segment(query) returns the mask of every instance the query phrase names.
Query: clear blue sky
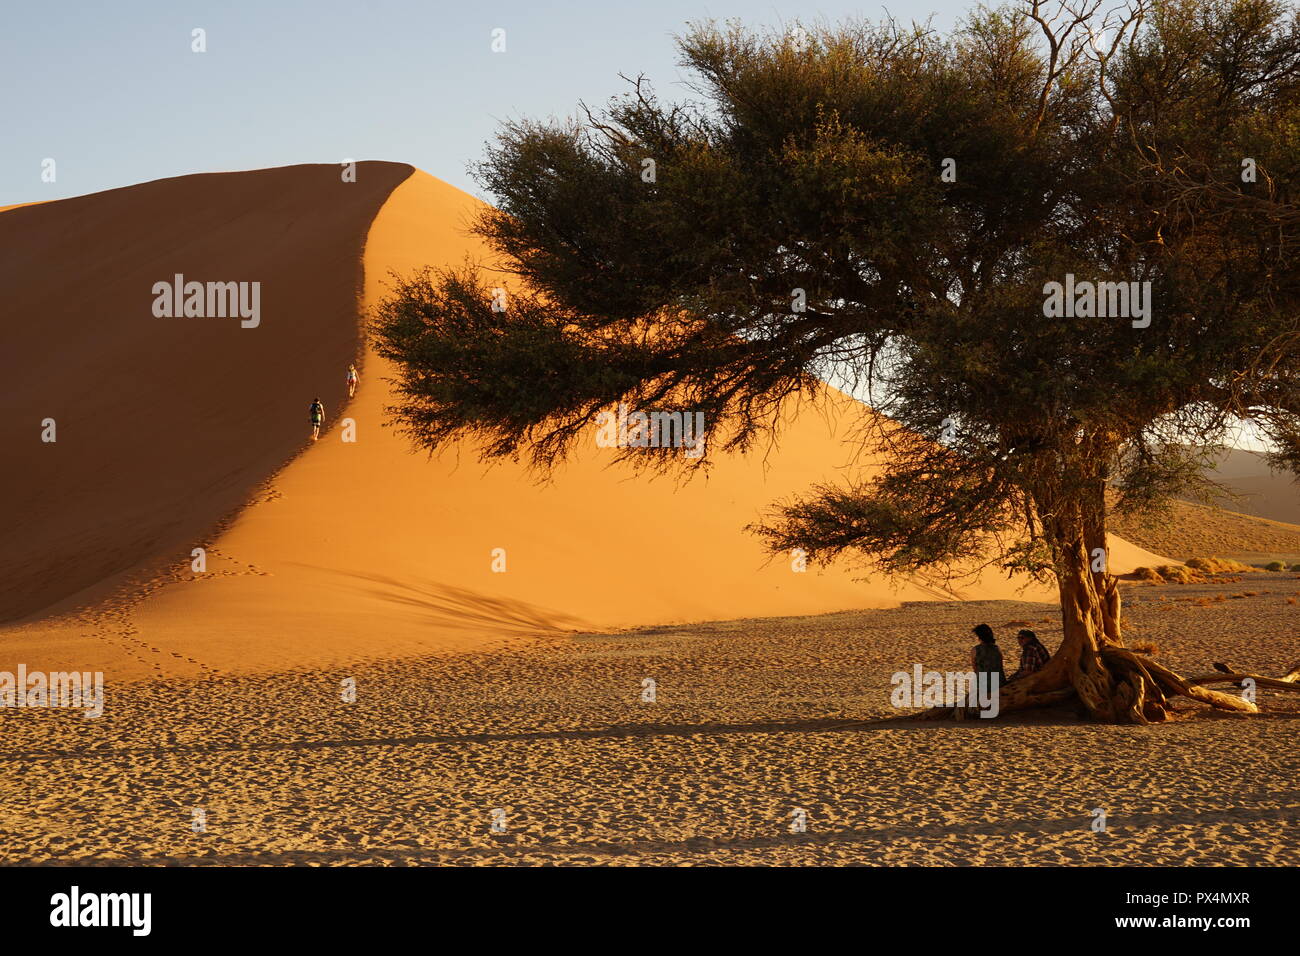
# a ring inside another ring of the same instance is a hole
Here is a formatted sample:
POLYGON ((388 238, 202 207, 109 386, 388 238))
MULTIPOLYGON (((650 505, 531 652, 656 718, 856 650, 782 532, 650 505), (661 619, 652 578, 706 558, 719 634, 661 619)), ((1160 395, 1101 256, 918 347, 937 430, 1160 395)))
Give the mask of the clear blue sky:
MULTIPOLYGON (((67 197, 169 176, 356 158, 408 162, 477 195, 467 171, 503 118, 570 115, 580 99, 596 105, 626 88, 617 74, 646 73, 664 98, 684 97, 673 38, 690 20, 738 18, 754 27, 883 16, 885 7, 826 0, 604 0, 505 2, 414 0, 79 0, 57 4, 6 0, 0 12, 0 204, 67 197), (191 53, 191 30, 206 29, 207 53, 191 53), (56 160, 56 183, 41 182, 41 163, 46 157, 56 160), (506 30, 506 53, 491 52, 492 29, 506 30)), ((975 4, 975 0, 923 0, 888 5, 898 20, 928 19, 944 30, 975 4)))

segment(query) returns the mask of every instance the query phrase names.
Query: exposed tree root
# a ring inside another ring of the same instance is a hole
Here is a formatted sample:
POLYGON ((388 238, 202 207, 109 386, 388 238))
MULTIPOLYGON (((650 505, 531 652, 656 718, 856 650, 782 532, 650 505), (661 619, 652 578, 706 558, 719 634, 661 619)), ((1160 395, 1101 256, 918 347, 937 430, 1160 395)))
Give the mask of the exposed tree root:
POLYGON ((1258 713, 1258 707, 1253 703, 1237 696, 1218 691, 1208 690, 1201 686, 1191 684, 1174 672, 1148 659, 1147 665, 1159 679, 1174 693, 1202 702, 1207 703, 1219 709, 1230 710, 1248 713, 1258 713))
MULTIPOLYGON (((1048 667, 1033 678, 1004 685, 999 695, 999 714, 1051 707, 1077 698, 1088 714, 1096 719, 1102 714, 1112 722, 1142 724, 1167 720, 1171 698, 1180 696, 1222 710, 1251 714, 1260 712, 1257 704, 1236 695, 1209 689, 1204 685, 1220 683, 1241 687, 1246 680, 1253 681, 1256 687, 1300 694, 1300 662, 1279 678, 1250 673, 1230 671, 1185 678, 1149 657, 1138 654, 1127 648, 1107 645, 1098 654, 1102 666, 1099 671, 1075 671, 1068 686, 1044 687, 1060 679, 1049 672, 1064 669, 1048 667), (1110 678, 1103 697, 1100 673, 1110 678)), ((967 719, 967 708, 942 706, 930 708, 910 718, 924 720, 967 719)))
MULTIPOLYGON (((1064 636, 1060 647, 1041 671, 1001 687, 998 699, 998 715, 1050 706, 1077 697, 1081 713, 1098 722, 1143 725, 1167 720, 1173 697, 1183 697, 1225 711, 1255 715, 1260 710, 1253 701, 1205 686, 1212 684, 1242 685, 1248 679, 1258 688, 1293 692, 1300 691, 1300 660, 1284 675, 1274 678, 1234 670, 1225 664, 1215 664, 1220 672, 1187 679, 1149 657, 1124 646, 1122 638, 1121 601, 1117 578, 1103 571, 1089 570, 1088 555, 1104 552, 1104 528, 1094 520, 1088 533, 1070 543, 1071 559, 1059 561, 1058 578, 1064 636)), ((964 719, 967 709, 945 706, 930 709, 912 719, 964 719)))
POLYGON ((1251 673, 1226 672, 1200 676, 1186 679, 1187 684, 1197 686, 1214 683, 1229 683, 1241 687, 1246 680, 1253 681, 1257 687, 1300 693, 1300 682, 1284 678, 1273 678, 1251 673))

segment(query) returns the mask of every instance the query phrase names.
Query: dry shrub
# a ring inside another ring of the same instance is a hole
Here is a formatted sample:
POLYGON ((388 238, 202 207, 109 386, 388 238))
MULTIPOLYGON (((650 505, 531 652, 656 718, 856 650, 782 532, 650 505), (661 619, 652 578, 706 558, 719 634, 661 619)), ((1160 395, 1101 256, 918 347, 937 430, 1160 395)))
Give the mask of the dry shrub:
POLYGON ((1255 572, 1259 570, 1251 566, 1235 560, 1215 557, 1206 558, 1198 557, 1192 557, 1185 562, 1188 567, 1210 574, 1235 573, 1242 573, 1255 572))
POLYGON ((1184 566, 1166 565, 1157 567, 1156 572, 1168 583, 1184 584, 1199 583, 1204 581, 1204 577, 1192 569, 1184 566))
POLYGON ((1156 643, 1147 641, 1146 642, 1129 643, 1129 647, 1133 652, 1149 656, 1155 656, 1159 654, 1160 648, 1156 643))

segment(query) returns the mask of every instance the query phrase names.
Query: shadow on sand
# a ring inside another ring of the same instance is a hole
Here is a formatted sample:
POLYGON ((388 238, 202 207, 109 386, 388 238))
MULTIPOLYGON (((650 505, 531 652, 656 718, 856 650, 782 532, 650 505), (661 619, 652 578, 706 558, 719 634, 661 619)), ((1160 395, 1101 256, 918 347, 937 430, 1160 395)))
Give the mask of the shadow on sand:
POLYGON ((591 628, 590 622, 553 610, 511 599, 487 596, 479 592, 433 581, 423 584, 413 584, 385 576, 342 572, 313 566, 313 570, 334 574, 354 582, 363 582, 359 589, 370 595, 388 602, 418 609, 427 615, 431 624, 458 629, 477 629, 506 630, 521 633, 543 631, 571 631, 591 628))
MULTIPOLYGON (((828 718, 784 721, 768 720, 745 723, 637 723, 585 729, 486 732, 470 734, 425 734, 400 736, 254 742, 239 744, 189 744, 149 747, 87 748, 63 750, 34 750, 0 753, 0 764, 17 761, 118 759, 124 756, 251 753, 274 751, 306 751, 353 748, 421 746, 471 746, 506 742, 553 741, 577 742, 612 739, 671 737, 709 737, 753 734, 910 732, 929 731, 939 728, 979 732, 1000 727, 1057 725, 1079 727, 1093 726, 1100 730, 1114 729, 1109 725, 1089 725, 1071 717, 1055 719, 1045 716, 1017 720, 922 721, 896 718, 874 721, 828 718)), ((1250 715, 1249 720, 1300 720, 1300 712, 1250 715)), ((1149 729, 1159 733, 1159 726, 1149 729)))
MULTIPOLYGON (((614 842, 519 844, 508 834, 500 836, 500 846, 463 848, 411 847, 342 848, 331 850, 248 851, 222 854, 154 856, 126 856, 107 859, 83 858, 66 863, 50 862, 40 865, 113 866, 136 865, 177 866, 229 865, 276 866, 334 865, 380 861, 401 865, 445 865, 482 859, 504 863, 515 857, 550 856, 561 865, 567 856, 575 859, 661 853, 700 853, 715 856, 719 850, 743 851, 806 846, 883 846, 902 841, 941 841, 949 837, 1047 837, 1079 831, 1088 827, 1088 818, 1073 818, 976 821, 951 824, 851 828, 832 831, 725 837, 697 837, 680 840, 643 839, 614 842)), ((1108 817, 1108 832, 1094 835, 1099 840, 1119 840, 1137 830, 1152 827, 1189 826, 1205 828, 1218 824, 1245 824, 1264 821, 1300 821, 1300 804, 1287 807, 1245 807, 1197 812, 1118 814, 1108 817)), ((1289 795, 1273 794, 1274 799, 1289 795)))

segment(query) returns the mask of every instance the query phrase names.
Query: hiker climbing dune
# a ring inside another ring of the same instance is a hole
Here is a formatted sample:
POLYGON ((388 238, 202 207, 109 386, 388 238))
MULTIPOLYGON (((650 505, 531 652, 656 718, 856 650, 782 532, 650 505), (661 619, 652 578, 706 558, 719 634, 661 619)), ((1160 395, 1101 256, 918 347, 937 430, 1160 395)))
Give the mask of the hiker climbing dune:
POLYGON ((314 399, 309 410, 312 429, 312 441, 318 440, 324 417, 324 408, 319 397, 314 399))

